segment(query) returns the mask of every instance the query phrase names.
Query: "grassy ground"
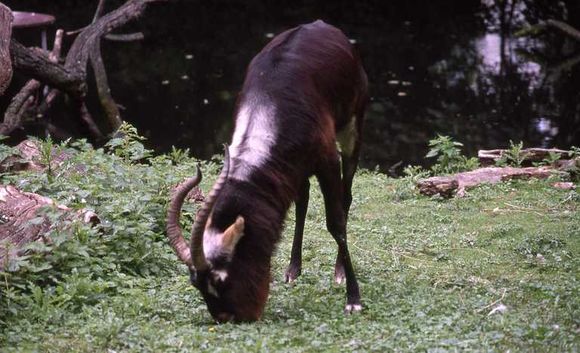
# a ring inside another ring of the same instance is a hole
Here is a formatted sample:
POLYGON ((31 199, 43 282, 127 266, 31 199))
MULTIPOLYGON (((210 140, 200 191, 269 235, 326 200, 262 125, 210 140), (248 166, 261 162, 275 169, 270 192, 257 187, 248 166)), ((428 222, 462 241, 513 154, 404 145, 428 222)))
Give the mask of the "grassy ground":
MULTIPOLYGON (((87 170, 48 178, 43 175, 7 175, 0 182, 12 182, 28 190, 42 192, 74 206, 92 206, 105 220, 99 231, 77 227, 57 248, 44 255, 51 265, 45 267, 34 256, 13 265, 14 272, 0 274, 3 284, 0 290, 0 351, 5 352, 157 352, 161 351, 268 352, 575 352, 579 351, 580 317, 579 268, 580 234, 580 197, 578 192, 557 190, 544 181, 520 181, 476 188, 464 198, 444 200, 418 196, 410 179, 393 179, 374 172, 362 171, 355 177, 354 196, 349 227, 349 243, 361 287, 364 309, 359 315, 343 316, 345 290, 331 281, 336 248, 325 228, 324 212, 319 191, 313 187, 306 225, 303 275, 292 286, 283 283, 283 274, 289 258, 294 215, 290 213, 284 239, 274 259, 272 291, 263 320, 253 324, 213 324, 200 296, 189 284, 185 268, 178 264, 163 237, 163 215, 168 185, 193 172, 193 162, 175 154, 172 159, 182 159, 177 167, 161 157, 145 165, 130 164, 131 155, 117 157, 85 147, 73 162, 82 162, 87 170)), ((219 163, 205 163, 203 168, 215 176, 219 163)), ((186 222, 190 222, 194 207, 188 204, 186 222)), ((209 188, 211 175, 202 187, 209 188)))

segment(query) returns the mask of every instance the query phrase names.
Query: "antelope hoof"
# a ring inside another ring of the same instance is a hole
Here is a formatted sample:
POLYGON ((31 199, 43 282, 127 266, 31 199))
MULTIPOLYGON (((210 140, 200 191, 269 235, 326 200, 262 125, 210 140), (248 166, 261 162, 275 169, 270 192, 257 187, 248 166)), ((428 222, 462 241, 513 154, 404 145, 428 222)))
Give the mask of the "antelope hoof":
POLYGON ((359 302, 359 304, 347 304, 345 308, 344 313, 347 315, 353 314, 361 311, 362 310, 362 306, 359 302))
POLYGON ((288 266, 288 268, 285 273, 285 282, 287 283, 291 283, 295 281, 300 275, 301 274, 301 270, 298 266, 294 266, 292 264, 288 266))

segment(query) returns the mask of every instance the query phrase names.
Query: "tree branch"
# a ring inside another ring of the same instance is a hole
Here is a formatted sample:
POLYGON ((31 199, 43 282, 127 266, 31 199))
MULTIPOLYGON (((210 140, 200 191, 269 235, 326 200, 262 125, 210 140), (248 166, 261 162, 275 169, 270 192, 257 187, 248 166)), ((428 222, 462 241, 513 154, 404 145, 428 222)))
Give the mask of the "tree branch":
MULTIPOLYGON (((102 60, 100 50, 100 41, 107 36, 114 40, 136 40, 142 38, 142 33, 137 33, 122 35, 110 35, 112 31, 141 16, 149 3, 158 2, 165 2, 169 0, 128 0, 120 7, 101 17, 106 0, 100 0, 95 13, 93 23, 82 30, 74 41, 64 60, 64 64, 59 64, 56 59, 60 55, 50 55, 45 51, 38 48, 27 48, 12 39, 9 46, 12 67, 25 75, 33 78, 13 100, 11 109, 7 110, 4 121, 0 126, 0 133, 6 134, 18 127, 28 106, 33 103, 30 99, 37 90, 41 82, 54 88, 41 102, 36 102, 34 115, 43 114, 50 108, 51 104, 61 91, 69 95, 72 99, 72 104, 95 138, 100 139, 104 136, 92 118, 85 101, 87 86, 86 82, 88 61, 90 61, 96 77, 99 98, 112 128, 118 127, 121 122, 119 111, 110 93, 105 69, 102 60)), ((56 35, 60 40, 55 45, 53 52, 60 52, 62 32, 56 35)))
POLYGON ((86 91, 85 74, 84 70, 76 70, 67 68, 55 62, 51 62, 48 54, 44 51, 38 48, 28 48, 13 39, 10 43, 10 49, 14 67, 16 69, 25 75, 59 89, 74 97, 81 98, 85 97, 86 91))
POLYGON ((561 21, 550 19, 546 21, 547 25, 556 29, 557 29, 572 38, 578 41, 580 41, 580 31, 569 25, 561 21))
MULTIPOLYGON (((9 135, 13 130, 22 125, 22 121, 26 119, 25 115, 34 101, 34 96, 38 91, 41 86, 41 82, 32 78, 25 85, 16 96, 14 96, 4 115, 4 119, 0 126, 0 135, 9 135)), ((63 35, 63 30, 57 30, 53 47, 53 50, 49 53, 48 58, 49 62, 53 63, 57 63, 60 57, 63 35)))
POLYGON ((96 41, 90 52, 90 62, 94 72, 97 90, 100 102, 111 127, 115 131, 121 126, 122 122, 119 110, 111 94, 106 72, 101 55, 100 45, 100 41, 96 41))

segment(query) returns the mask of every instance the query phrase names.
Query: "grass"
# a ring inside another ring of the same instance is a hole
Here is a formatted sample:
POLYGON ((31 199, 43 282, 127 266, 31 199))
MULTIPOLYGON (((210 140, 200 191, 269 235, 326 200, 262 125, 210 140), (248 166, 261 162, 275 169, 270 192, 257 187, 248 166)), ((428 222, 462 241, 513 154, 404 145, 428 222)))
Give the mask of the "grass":
MULTIPOLYGON (((69 168, 49 180, 44 174, 4 175, 0 182, 11 182, 29 191, 40 192, 75 207, 93 207, 105 222, 95 231, 81 225, 63 235, 59 247, 16 261, 11 272, 0 273, 0 352, 200 352, 347 352, 575 352, 579 351, 580 313, 579 273, 580 229, 580 194, 553 188, 548 181, 515 181, 493 186, 482 186, 469 192, 467 197, 447 200, 418 196, 411 178, 393 179, 378 173, 362 170, 355 179, 353 204, 349 224, 349 244, 361 287, 364 309, 359 315, 344 316, 345 289, 332 283, 336 246, 325 228, 324 211, 319 191, 313 186, 305 231, 303 275, 292 285, 283 283, 283 274, 289 259, 294 217, 290 212, 284 237, 274 258, 270 299, 262 321, 252 324, 214 324, 200 296, 188 282, 187 270, 177 262, 163 236, 164 210, 170 185, 193 173, 195 162, 180 154, 151 158, 146 164, 134 163, 133 159, 84 146, 78 147, 70 166, 83 164, 83 173, 69 168)), ((219 168, 219 161, 205 162, 202 168, 209 174, 202 186, 206 191, 219 168)), ((194 206, 186 205, 186 222, 191 222, 194 206)))

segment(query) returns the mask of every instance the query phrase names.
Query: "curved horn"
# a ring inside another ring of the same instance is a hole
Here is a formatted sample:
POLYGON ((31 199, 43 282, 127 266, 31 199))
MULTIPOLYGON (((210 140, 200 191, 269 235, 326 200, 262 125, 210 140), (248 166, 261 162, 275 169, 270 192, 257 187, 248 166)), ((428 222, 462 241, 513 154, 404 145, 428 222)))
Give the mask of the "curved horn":
POLYGON ((197 213, 194 225, 192 230, 191 245, 191 251, 193 266, 198 271, 203 271, 207 269, 208 265, 203 248, 203 235, 206 223, 212 210, 216 200, 220 193, 228 177, 230 164, 228 146, 224 145, 225 149, 224 164, 223 168, 217 180, 205 201, 201 209, 197 213))
POLYGON ((171 198, 167 213, 166 232, 170 245, 175 251, 179 259, 189 267, 193 264, 189 247, 182 235, 182 230, 179 224, 180 212, 185 198, 191 189, 192 189, 200 183, 202 179, 202 174, 198 165, 196 177, 190 178, 183 182, 183 183, 176 187, 171 198))

